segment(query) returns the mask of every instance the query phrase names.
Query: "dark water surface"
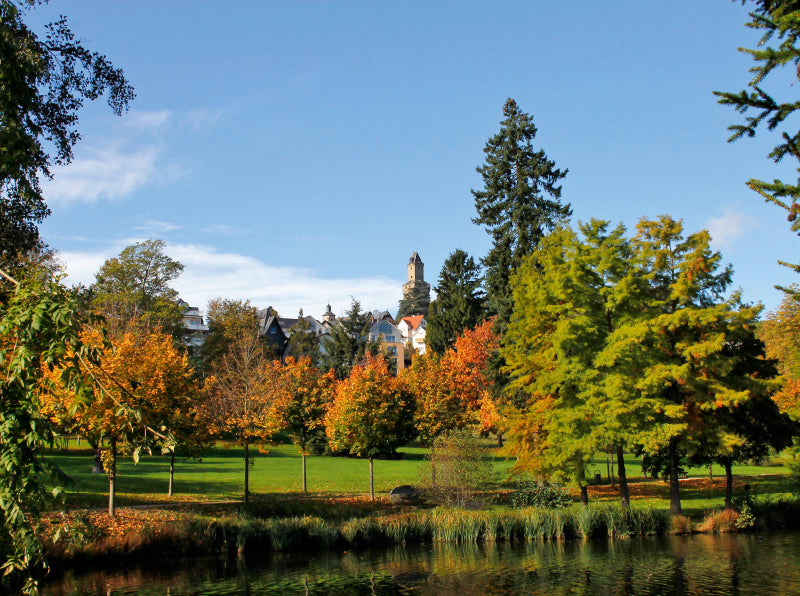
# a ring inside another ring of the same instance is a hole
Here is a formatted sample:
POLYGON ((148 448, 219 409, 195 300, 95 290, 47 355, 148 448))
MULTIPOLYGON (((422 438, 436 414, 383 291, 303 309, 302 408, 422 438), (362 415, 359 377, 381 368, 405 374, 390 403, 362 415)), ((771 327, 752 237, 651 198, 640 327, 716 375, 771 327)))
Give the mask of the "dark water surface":
POLYGON ((518 545, 500 544, 457 546, 436 544, 425 546, 379 550, 271 555, 230 564, 208 559, 168 561, 158 560, 157 565, 85 574, 69 573, 53 578, 42 587, 46 596, 77 595, 255 595, 259 594, 294 595, 407 595, 466 596, 534 594, 617 595, 735 595, 756 594, 760 596, 800 594, 800 534, 775 534, 672 537, 592 542, 575 541, 518 545))

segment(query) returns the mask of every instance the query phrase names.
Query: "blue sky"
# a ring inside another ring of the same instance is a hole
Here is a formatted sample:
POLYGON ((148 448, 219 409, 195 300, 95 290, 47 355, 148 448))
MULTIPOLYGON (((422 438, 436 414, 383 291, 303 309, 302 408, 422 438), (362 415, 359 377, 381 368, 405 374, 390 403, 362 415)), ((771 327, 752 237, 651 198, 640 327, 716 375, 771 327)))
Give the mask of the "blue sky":
MULTIPOLYGON (((167 241, 167 253, 187 266, 175 285, 185 300, 204 309, 210 297, 249 298, 257 307, 274 306, 286 317, 299 310, 320 317, 327 302, 341 315, 355 296, 366 308, 396 310, 410 254, 418 250, 425 264, 425 278, 434 284, 447 254, 459 247, 479 258, 489 250, 488 235, 471 221, 485 141, 498 130, 505 98, 513 97, 540 129, 535 141, 567 174, 562 195, 573 207, 575 221, 596 217, 624 223, 631 231, 639 219, 666 213, 684 220, 687 232, 709 228, 746 299, 774 308, 781 299, 774 283, 793 283, 795 275, 776 264, 777 259, 796 261, 797 239, 788 229, 783 211, 765 204, 743 184, 750 178, 797 177, 791 163, 776 165, 765 158, 776 138, 766 134, 728 145, 726 127, 741 117, 716 103, 712 90, 740 90, 746 83, 750 61, 735 48, 754 45, 755 35, 745 27, 747 8, 728 0, 657 2, 465 2, 258 2, 53 0, 29 14, 29 23, 43 23, 63 12, 78 37, 123 68, 138 93, 128 114, 118 119, 99 101, 83 110, 74 164, 59 170, 44 189, 53 213, 40 228, 46 241, 61 252, 72 282, 91 283, 101 263, 135 241, 157 237, 167 241)), ((774 87, 790 94, 789 81, 776 78, 774 87)))

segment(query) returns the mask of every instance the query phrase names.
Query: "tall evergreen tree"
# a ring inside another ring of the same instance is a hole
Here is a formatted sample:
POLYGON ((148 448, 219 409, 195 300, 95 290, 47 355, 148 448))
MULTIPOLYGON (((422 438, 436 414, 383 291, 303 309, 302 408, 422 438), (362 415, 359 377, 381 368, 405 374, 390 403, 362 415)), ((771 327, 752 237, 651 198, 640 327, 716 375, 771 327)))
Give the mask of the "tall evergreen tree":
POLYGON ((324 350, 321 360, 323 370, 333 370, 337 378, 341 380, 347 377, 351 369, 362 361, 366 355, 377 356, 380 352, 380 344, 369 340, 369 331, 371 324, 371 313, 361 311, 360 301, 352 299, 350 310, 346 312, 345 316, 332 325, 324 345, 324 350))
POLYGON ((422 287, 418 286, 411 289, 411 291, 400 300, 397 316, 398 321, 404 317, 409 316, 422 315, 427 317, 429 312, 430 300, 430 290, 428 286, 422 287))
POLYGON ((567 175, 567 170, 558 170, 542 149, 535 150, 532 143, 537 131, 531 116, 521 111, 515 101, 509 98, 504 105, 500 131, 488 140, 484 149, 487 161, 476 169, 483 179, 483 190, 473 190, 477 215, 472 222, 485 226, 494 244, 482 262, 486 268, 486 282, 489 313, 498 315, 499 330, 503 331, 512 310, 510 278, 525 256, 537 247, 543 236, 571 215, 570 205, 561 203, 561 187, 558 183, 567 175))
POLYGON ((429 348, 440 355, 452 346, 457 336, 465 330, 474 327, 484 318, 481 268, 475 263, 474 259, 460 248, 449 255, 442 268, 436 289, 437 297, 431 304, 428 312, 426 332, 426 340, 429 348))
MULTIPOLYGON (((721 104, 732 106, 738 112, 747 115, 743 124, 736 124, 729 127, 732 134, 727 141, 732 142, 744 137, 754 137, 760 125, 765 124, 769 131, 785 128, 781 133, 781 140, 767 156, 777 163, 789 155, 800 162, 800 129, 792 129, 791 118, 800 107, 800 102, 790 94, 782 100, 765 91, 764 82, 769 75, 786 67, 792 68, 791 79, 795 82, 800 64, 800 4, 796 0, 757 0, 755 10, 750 13, 750 20, 745 26, 763 33, 756 49, 739 48, 753 59, 754 63, 750 70, 753 76, 746 88, 737 93, 727 92, 715 92, 721 104)), ((800 235, 800 179, 794 183, 787 183, 778 179, 768 182, 751 178, 746 185, 763 197, 766 202, 772 203, 786 210, 791 230, 800 235)), ((785 265, 800 272, 800 265, 780 262, 785 265)), ((782 288, 786 291, 800 297, 796 289, 782 288)))

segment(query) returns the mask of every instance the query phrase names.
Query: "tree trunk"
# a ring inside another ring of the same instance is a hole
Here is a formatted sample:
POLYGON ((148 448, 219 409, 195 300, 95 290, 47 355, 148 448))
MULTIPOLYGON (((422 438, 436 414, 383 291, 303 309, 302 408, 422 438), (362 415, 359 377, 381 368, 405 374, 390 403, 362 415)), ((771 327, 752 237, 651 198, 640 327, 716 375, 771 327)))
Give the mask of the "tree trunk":
POLYGON ((709 473, 709 480, 713 482, 713 463, 709 463, 708 465, 709 473))
POLYGON ((246 440, 244 443, 244 460, 245 464, 244 483, 244 503, 246 506, 249 502, 249 444, 246 440))
POLYGON ((501 449, 504 445, 503 435, 502 432, 498 431, 497 434, 497 447, 501 449))
POLYGON ((617 469, 619 477, 620 487, 620 496, 622 505, 625 509, 630 507, 630 499, 628 487, 625 463, 623 450, 621 445, 616 445, 617 469))
POLYGON ((580 486, 580 501, 583 506, 588 506, 589 502, 588 491, 587 485, 583 482, 580 486))
POLYGON ((731 462, 727 461, 725 463, 726 486, 725 493, 725 510, 733 510, 732 499, 733 487, 732 466, 731 462))
POLYGON ((370 478, 370 496, 372 501, 376 500, 375 499, 374 492, 374 473, 373 458, 371 457, 369 458, 370 478))
POLYGON ((115 517, 115 491, 116 469, 116 458, 117 454, 116 445, 116 439, 112 438, 110 441, 110 463, 108 472, 109 482, 109 490, 108 513, 110 517, 115 517))
POLYGON ((646 454, 642 453, 641 460, 641 465, 642 477, 643 479, 647 479, 647 472, 644 464, 645 462, 645 455, 646 454))
POLYGON ((175 454, 175 450, 174 445, 170 451, 169 479, 168 492, 168 496, 171 497, 173 496, 174 479, 174 468, 175 454))
POLYGON ((304 448, 301 455, 302 459, 302 489, 305 494, 307 491, 307 482, 306 459, 306 454, 304 448))
POLYGON ((434 489, 436 488, 436 465, 437 463, 435 455, 435 439, 431 444, 430 458, 431 464, 431 488, 434 489))
POLYGON ((669 474, 670 496, 670 511, 673 516, 682 515, 680 495, 680 486, 678 472, 678 459, 677 439, 671 439, 669 446, 669 474))
POLYGON ((610 477, 612 488, 614 488, 616 484, 615 468, 614 470, 615 465, 613 453, 610 453, 610 463, 611 473, 610 477))
POLYGON ((611 481, 611 472, 610 457, 611 455, 609 451, 607 451, 606 454, 607 475, 607 477, 610 484, 611 481))

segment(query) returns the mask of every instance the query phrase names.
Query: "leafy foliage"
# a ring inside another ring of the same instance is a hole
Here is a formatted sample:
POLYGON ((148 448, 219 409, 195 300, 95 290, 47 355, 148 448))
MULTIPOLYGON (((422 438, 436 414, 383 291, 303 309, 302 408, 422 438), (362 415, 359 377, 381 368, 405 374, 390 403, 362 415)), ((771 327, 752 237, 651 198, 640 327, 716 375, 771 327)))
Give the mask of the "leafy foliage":
POLYGON ((206 315, 208 323, 209 331, 200 351, 205 365, 213 366, 243 334, 258 335, 258 316, 257 309, 250 304, 249 300, 241 300, 217 298, 209 301, 206 315))
POLYGON ((94 305, 111 321, 116 321, 123 326, 130 321, 141 321, 148 327, 158 326, 172 333, 178 333, 181 328, 182 308, 177 304, 178 292, 168 285, 182 273, 184 266, 164 253, 165 241, 151 239, 126 247, 117 257, 106 260, 96 275, 96 281, 92 288, 94 305))
POLYGON ((38 226, 49 213, 40 186, 40 177, 49 177, 52 164, 67 164, 73 159, 72 149, 81 136, 76 129, 78 113, 85 99, 94 100, 107 92, 109 105, 114 113, 120 115, 135 95, 120 69, 114 68, 105 56, 88 50, 76 39, 64 18, 48 25, 43 38, 34 33, 23 21, 17 5, 9 0, 1 0, 0 5, 0 92, 0 145, 3 149, 0 159, 0 259, 7 260, 36 246, 38 239, 38 226), (47 144, 52 145, 53 155, 48 153, 47 144))
POLYGON ((441 503, 461 507, 472 505, 479 493, 495 480, 496 476, 489 452, 470 431, 462 429, 449 431, 437 436, 433 443, 430 455, 430 474, 428 491, 441 503))
POLYGON ((571 499, 565 489, 557 483, 553 483, 543 479, 539 478, 533 480, 529 479, 519 481, 516 490, 512 496, 511 503, 513 508, 534 507, 546 509, 562 509, 568 507, 571 503, 571 499))
POLYGON ((404 317, 409 316, 422 315, 427 316, 429 312, 430 300, 430 290, 429 286, 414 286, 399 302, 399 306, 397 316, 398 321, 404 317))
POLYGON ((314 366, 318 364, 321 356, 319 345, 319 339, 313 331, 311 327, 311 323, 304 317, 303 310, 300 309, 297 323, 289 329, 290 334, 288 352, 298 361, 305 358, 309 359, 314 366))
POLYGON ((324 370, 333 369, 337 379, 345 379, 353 367, 369 356, 375 356, 380 354, 380 344, 376 341, 370 341, 369 334, 371 323, 371 316, 369 312, 361 312, 361 303, 353 298, 349 312, 330 327, 330 332, 325 341, 321 364, 324 370))
POLYGON ((41 456, 45 441, 50 437, 47 421, 40 408, 41 399, 63 389, 71 390, 84 403, 92 398, 92 388, 81 372, 85 362, 96 362, 100 352, 82 341, 80 307, 77 301, 57 282, 42 283, 35 279, 31 283, 23 280, 0 312, 0 436, 0 506, 2 528, 0 543, 5 544, 2 586, 8 589, 20 587, 31 593, 36 591, 35 574, 46 566, 41 547, 33 531, 41 511, 59 491, 57 477, 53 479, 56 487, 52 492, 47 489, 48 477, 54 470, 41 456), (44 371, 55 371, 51 376, 44 371))

